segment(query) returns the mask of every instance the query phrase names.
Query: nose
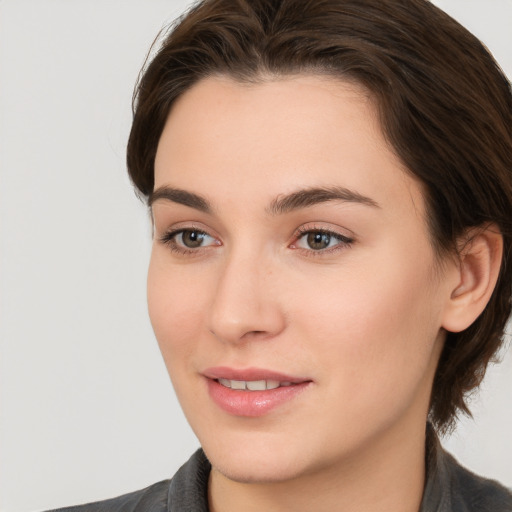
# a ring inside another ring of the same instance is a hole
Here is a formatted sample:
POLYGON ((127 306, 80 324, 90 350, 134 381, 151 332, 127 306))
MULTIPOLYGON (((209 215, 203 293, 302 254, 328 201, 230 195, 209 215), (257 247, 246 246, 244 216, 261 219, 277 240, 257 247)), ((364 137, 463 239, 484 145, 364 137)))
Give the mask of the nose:
POLYGON ((209 330, 220 340, 227 343, 239 343, 253 339, 270 339, 280 333, 285 328, 285 316, 280 305, 278 295, 278 280, 270 262, 251 255, 233 255, 225 261, 214 291, 209 314, 209 330))

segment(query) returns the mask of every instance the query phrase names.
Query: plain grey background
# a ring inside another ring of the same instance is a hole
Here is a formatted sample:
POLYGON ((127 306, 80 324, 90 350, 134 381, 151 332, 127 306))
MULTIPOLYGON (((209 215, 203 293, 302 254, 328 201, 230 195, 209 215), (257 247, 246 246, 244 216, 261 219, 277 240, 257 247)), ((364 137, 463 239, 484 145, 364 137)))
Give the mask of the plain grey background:
MULTIPOLYGON (((0 341, 1 345, 0 420, 0 511, 28 512, 105 498, 135 490, 172 475, 198 445, 182 415, 169 382, 146 314, 145 277, 150 247, 149 221, 145 208, 135 197, 125 172, 124 154, 131 116, 130 105, 133 85, 151 42, 161 27, 178 15, 189 2, 181 0, 0 0, 0 341)), ((474 405, 475 421, 465 421, 445 444, 470 468, 512 486, 512 353, 507 350, 502 365, 492 368, 474 405)), ((436 2, 479 36, 494 53, 508 75, 512 77, 512 0, 440 0, 436 2)))

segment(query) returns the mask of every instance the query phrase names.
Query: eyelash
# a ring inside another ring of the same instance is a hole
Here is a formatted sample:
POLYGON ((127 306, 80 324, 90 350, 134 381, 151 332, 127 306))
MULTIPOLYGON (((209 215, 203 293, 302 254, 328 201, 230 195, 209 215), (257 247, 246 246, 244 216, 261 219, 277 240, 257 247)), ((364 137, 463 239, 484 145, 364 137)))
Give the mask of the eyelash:
POLYGON ((315 249, 306 249, 298 247, 293 248, 302 252, 309 257, 320 257, 327 254, 332 254, 350 247, 354 243, 354 239, 346 236, 334 231, 323 228, 319 228, 307 226, 301 226, 297 231, 292 246, 305 236, 312 233, 326 235, 339 241, 336 245, 330 248, 314 250, 315 249))
MULTIPOLYGON (((293 250, 298 250, 309 257, 318 257, 327 254, 331 254, 349 247, 354 243, 353 239, 336 232, 322 228, 309 227, 303 226, 299 228, 294 236, 294 240, 290 246, 293 250), (339 241, 334 247, 316 250, 311 248, 307 249, 293 246, 305 236, 312 233, 326 235, 339 241)), ((194 249, 185 247, 176 243, 176 237, 181 234, 187 232, 193 232, 197 234, 209 237, 214 238, 205 231, 201 229, 192 227, 181 228, 169 231, 165 233, 159 238, 160 242, 169 247, 173 252, 183 255, 196 255, 211 246, 199 247, 194 249)), ((218 246, 222 244, 218 243, 219 244, 212 244, 218 246)))
POLYGON ((209 237, 214 238, 205 231, 201 229, 190 226, 191 227, 181 228, 169 231, 165 233, 159 238, 160 242, 169 247, 172 252, 183 255, 197 255, 202 248, 203 250, 207 247, 199 247, 195 249, 187 248, 181 245, 176 242, 176 237, 181 234, 187 232, 193 232, 199 235, 204 235, 209 237))

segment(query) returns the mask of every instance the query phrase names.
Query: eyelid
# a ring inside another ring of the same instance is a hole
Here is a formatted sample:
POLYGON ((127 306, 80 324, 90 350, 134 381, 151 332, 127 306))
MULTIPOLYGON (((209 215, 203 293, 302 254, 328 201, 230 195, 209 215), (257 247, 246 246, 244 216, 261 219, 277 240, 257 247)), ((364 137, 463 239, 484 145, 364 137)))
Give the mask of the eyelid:
POLYGON ((160 238, 164 237, 170 233, 176 233, 189 230, 202 232, 214 238, 219 238, 218 234, 210 226, 206 225, 202 222, 193 220, 173 221, 173 219, 163 217, 157 220, 153 218, 153 231, 155 238, 160 238))
POLYGON ((222 245, 222 243, 217 236, 208 229, 198 225, 195 223, 179 223, 166 229, 160 234, 156 236, 157 240, 177 254, 193 256, 198 255, 204 251, 214 247, 222 245), (180 233, 191 231, 203 234, 212 239, 213 243, 195 248, 190 248, 177 242, 176 238, 180 233))
POLYGON ((351 233, 345 233, 341 232, 349 230, 339 228, 327 227, 324 225, 318 225, 318 223, 313 223, 300 226, 293 235, 293 240, 289 246, 290 248, 308 253, 315 256, 325 255, 334 252, 350 247, 355 241, 355 236, 351 233), (340 241, 335 246, 323 249, 309 249, 296 246, 297 242, 306 235, 311 233, 320 233, 329 235, 340 241))

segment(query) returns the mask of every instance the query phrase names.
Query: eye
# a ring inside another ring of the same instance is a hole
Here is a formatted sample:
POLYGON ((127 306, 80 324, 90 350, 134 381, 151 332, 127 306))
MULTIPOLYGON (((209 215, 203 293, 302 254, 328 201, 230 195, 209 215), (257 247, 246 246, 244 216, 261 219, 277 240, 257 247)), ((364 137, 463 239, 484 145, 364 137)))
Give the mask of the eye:
POLYGON ((336 248, 337 247, 350 245, 353 241, 352 239, 340 234, 325 230, 307 230, 301 232, 297 238, 297 240, 292 247, 295 248, 310 250, 318 252, 336 248))
POLYGON ((207 243, 214 239, 203 232, 195 230, 184 230, 179 233, 175 235, 176 241, 186 247, 192 249, 200 247, 204 245, 211 245, 207 243))
POLYGON ((216 239, 205 232, 197 229, 180 229, 178 230, 170 231, 162 236, 161 241, 169 246, 176 251, 187 252, 203 248, 204 247, 215 245, 219 245, 219 243, 216 239))

